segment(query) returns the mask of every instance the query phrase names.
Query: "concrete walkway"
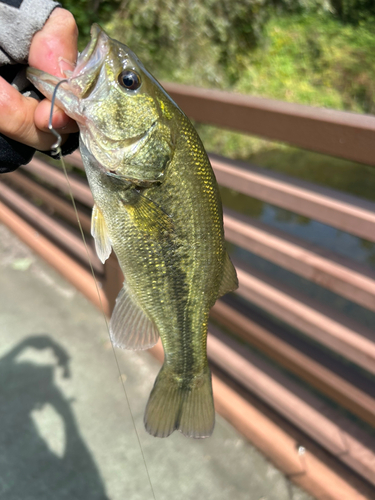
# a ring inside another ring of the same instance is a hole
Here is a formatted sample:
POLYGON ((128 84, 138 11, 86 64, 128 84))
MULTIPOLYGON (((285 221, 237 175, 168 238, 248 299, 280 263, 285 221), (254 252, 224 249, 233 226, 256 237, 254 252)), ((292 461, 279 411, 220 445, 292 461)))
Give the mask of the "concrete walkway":
POLYGON ((159 366, 147 352, 129 352, 117 350, 118 367, 109 339, 103 316, 79 293, 26 247, 4 227, 0 225, 0 498, 5 500, 140 500, 149 499, 166 500, 308 500, 312 498, 293 485, 225 421, 219 415, 213 437, 205 440, 190 440, 177 433, 166 439, 156 439, 147 434, 143 426, 143 412, 159 366), (124 381, 132 414, 120 379, 124 381), (143 450, 142 454, 134 425, 137 430, 143 450))

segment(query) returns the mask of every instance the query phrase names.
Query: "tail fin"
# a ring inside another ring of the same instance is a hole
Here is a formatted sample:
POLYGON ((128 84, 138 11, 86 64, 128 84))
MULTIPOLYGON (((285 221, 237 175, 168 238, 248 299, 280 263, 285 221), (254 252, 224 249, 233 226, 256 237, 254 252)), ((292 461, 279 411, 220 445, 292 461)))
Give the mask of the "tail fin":
POLYGON ((144 421, 147 432, 156 437, 167 437, 175 430, 180 430, 186 437, 201 438, 208 437, 212 434, 215 422, 215 414, 213 402, 211 379, 211 374, 208 366, 202 374, 188 381, 183 381, 176 377, 167 366, 164 364, 158 375, 148 401, 145 413, 144 421))

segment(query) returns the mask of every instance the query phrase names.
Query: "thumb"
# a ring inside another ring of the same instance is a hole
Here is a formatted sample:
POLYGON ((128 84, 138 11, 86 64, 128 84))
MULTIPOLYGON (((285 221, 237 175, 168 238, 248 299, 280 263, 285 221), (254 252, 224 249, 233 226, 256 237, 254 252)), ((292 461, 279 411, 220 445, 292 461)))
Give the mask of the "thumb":
MULTIPOLYGON (((63 77, 61 69, 62 64, 74 66, 77 56, 77 45, 78 31, 76 23, 72 14, 67 10, 60 8, 56 8, 52 13, 42 29, 36 33, 32 39, 29 54, 29 65, 59 77, 63 77)), ((72 69, 66 67, 63 69, 72 69)))
MULTIPOLYGON (((74 69, 75 64, 77 57, 77 47, 78 29, 73 15, 67 10, 60 8, 56 8, 52 13, 42 29, 35 34, 32 40, 29 53, 29 65, 58 77, 65 77, 61 69, 74 69)), ((35 109, 34 116, 34 124, 39 135, 41 130, 43 132, 48 132, 48 126, 50 110, 50 102, 44 99, 35 109)), ((64 126, 64 133, 67 134, 78 130, 76 124, 61 111, 55 108, 52 124, 56 130, 64 126)))

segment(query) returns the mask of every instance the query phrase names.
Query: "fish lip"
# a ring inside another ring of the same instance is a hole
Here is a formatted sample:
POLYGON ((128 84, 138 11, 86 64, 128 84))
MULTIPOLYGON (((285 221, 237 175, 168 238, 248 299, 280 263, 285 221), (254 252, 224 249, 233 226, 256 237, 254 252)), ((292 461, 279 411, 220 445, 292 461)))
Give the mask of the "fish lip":
POLYGON ((43 82, 44 83, 48 83, 54 86, 62 80, 67 80, 61 77, 59 77, 55 76, 33 67, 29 66, 28 66, 26 71, 26 75, 29 80, 33 83, 33 79, 39 80, 43 82))
POLYGON ((107 36, 98 24, 94 23, 91 27, 90 32, 90 37, 91 37, 90 41, 80 54, 78 58, 77 63, 72 75, 71 79, 76 77, 83 73, 88 63, 95 52, 97 48, 101 35, 107 36))
POLYGON ((95 79, 99 77, 102 67, 105 63, 107 57, 110 50, 111 40, 105 32, 97 24, 93 24, 91 28, 91 37, 90 41, 79 56, 74 70, 68 79, 70 90, 77 98, 83 101, 87 96, 84 95, 92 85, 95 79))

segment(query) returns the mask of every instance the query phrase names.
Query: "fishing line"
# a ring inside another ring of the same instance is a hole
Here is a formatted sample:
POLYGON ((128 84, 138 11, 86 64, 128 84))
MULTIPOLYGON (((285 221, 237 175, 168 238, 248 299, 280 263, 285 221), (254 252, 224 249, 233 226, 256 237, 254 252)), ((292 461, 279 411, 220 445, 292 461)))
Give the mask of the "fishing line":
POLYGON ((89 265, 94 281, 97 294, 99 299, 100 307, 106 326, 108 335, 111 343, 113 353, 117 367, 123 390, 127 403, 136 435, 151 489, 154 499, 156 500, 155 492, 151 480, 142 445, 136 426, 129 399, 122 376, 116 352, 111 339, 108 321, 105 314, 101 296, 96 276, 94 271, 84 233, 80 220, 73 193, 69 179, 65 163, 63 159, 60 147, 62 138, 60 134, 54 129, 52 124, 53 110, 54 105, 58 88, 61 84, 69 81, 65 79, 58 82, 54 89, 52 97, 48 128, 54 134, 57 139, 56 143, 51 146, 54 156, 57 156, 61 163, 68 186, 69 195, 71 200, 79 228, 86 252, 89 265))

